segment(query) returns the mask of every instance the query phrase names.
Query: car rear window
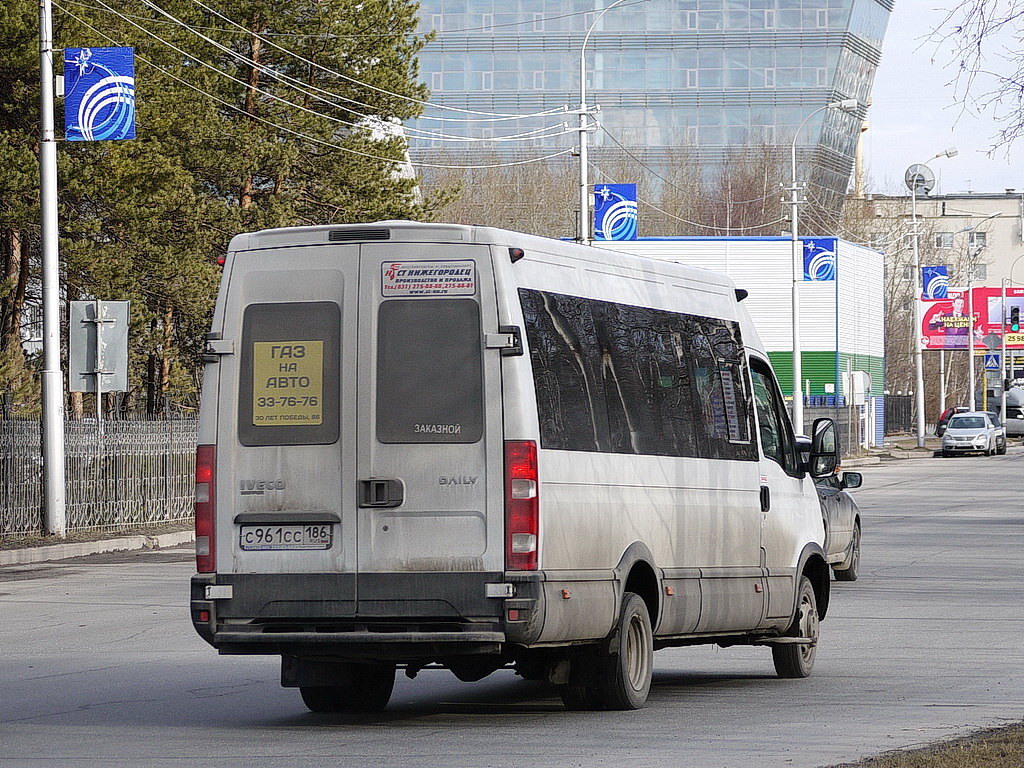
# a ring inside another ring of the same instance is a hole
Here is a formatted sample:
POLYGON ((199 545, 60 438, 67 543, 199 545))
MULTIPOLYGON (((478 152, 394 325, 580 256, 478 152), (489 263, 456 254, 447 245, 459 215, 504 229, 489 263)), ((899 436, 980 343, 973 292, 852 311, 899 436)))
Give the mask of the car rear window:
POLYGON ((377 438, 382 443, 474 443, 481 439, 483 432, 482 340, 479 307, 475 299, 410 299, 384 301, 378 313, 376 418, 377 438))
POLYGON ((949 429, 981 429, 986 427, 985 419, 983 417, 963 416, 957 416, 952 419, 949 425, 949 429))
POLYGON ((238 429, 240 442, 245 446, 330 444, 337 441, 339 434, 339 397, 340 307, 332 302, 251 304, 245 309, 243 323, 238 404, 238 429))

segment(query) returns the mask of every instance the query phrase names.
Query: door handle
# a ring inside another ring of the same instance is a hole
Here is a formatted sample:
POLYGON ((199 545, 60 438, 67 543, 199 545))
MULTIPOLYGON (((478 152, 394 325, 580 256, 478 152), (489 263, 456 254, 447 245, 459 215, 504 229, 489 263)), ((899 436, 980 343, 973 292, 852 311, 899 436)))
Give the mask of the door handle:
POLYGON ((391 508, 400 506, 404 501, 404 483, 399 479, 374 479, 360 481, 360 496, 359 503, 360 507, 391 508))
POLYGON ((769 511, 771 507, 771 495, 769 486, 765 485, 760 485, 760 502, 761 510, 764 514, 769 511))

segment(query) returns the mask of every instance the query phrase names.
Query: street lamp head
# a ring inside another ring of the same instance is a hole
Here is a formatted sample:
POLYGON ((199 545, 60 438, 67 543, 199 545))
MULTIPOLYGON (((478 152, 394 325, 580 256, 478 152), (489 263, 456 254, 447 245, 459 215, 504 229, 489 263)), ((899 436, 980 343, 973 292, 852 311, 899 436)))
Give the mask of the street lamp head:
POLYGON ((949 147, 938 155, 935 157, 945 157, 950 158, 954 157, 958 155, 958 151, 956 147, 949 147))
POLYGON ((828 105, 831 108, 835 108, 847 113, 852 114, 859 110, 860 104, 857 99, 844 99, 833 102, 828 105))

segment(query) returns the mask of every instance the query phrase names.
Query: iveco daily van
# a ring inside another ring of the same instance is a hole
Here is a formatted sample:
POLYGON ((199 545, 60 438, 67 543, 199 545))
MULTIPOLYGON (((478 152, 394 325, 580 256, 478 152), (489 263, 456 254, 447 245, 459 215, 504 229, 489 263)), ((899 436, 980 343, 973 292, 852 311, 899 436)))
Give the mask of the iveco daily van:
POLYGON ((816 422, 810 459, 801 463, 783 397, 737 290, 726 276, 704 270, 496 229, 408 222, 282 229, 236 236, 230 246, 206 351, 196 470, 197 575, 192 579, 191 616, 198 633, 222 653, 281 655, 283 685, 298 688, 307 707, 316 711, 381 709, 389 700, 397 668, 411 677, 427 665, 446 667, 462 680, 477 680, 502 667, 552 682, 569 708, 635 709, 648 697, 655 649, 703 643, 767 645, 780 676, 808 675, 830 591, 821 515, 812 477, 832 473, 837 461, 834 423, 816 422))

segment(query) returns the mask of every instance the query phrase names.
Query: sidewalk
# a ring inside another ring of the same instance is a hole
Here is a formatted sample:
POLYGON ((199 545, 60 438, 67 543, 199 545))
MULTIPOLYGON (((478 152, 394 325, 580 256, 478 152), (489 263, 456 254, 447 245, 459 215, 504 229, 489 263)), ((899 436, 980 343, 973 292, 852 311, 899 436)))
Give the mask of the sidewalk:
POLYGON ((195 538, 194 530, 190 529, 160 533, 141 533, 92 540, 68 541, 57 544, 44 544, 7 549, 0 549, 0 566, 24 565, 113 552, 149 549, 163 549, 192 544, 195 538))

